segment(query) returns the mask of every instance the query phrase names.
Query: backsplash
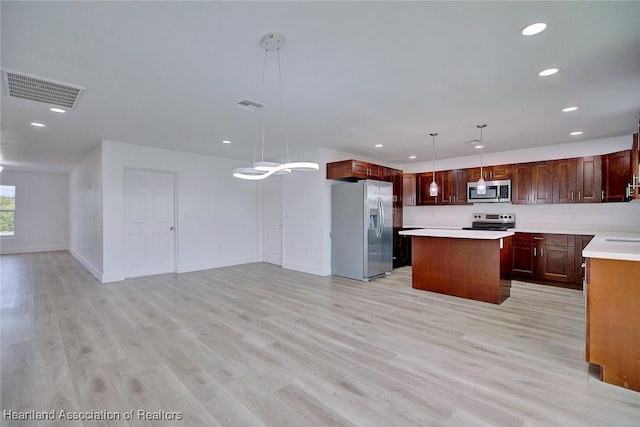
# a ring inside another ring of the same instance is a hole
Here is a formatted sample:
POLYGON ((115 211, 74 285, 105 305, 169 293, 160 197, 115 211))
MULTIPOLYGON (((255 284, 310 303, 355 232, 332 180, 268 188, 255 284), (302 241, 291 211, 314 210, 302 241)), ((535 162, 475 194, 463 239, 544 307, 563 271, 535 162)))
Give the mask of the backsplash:
POLYGON ((535 229, 540 228, 549 229, 585 231, 617 231, 640 232, 640 202, 630 202, 628 203, 596 203, 574 204, 526 205, 504 203, 487 203, 471 205, 453 206, 405 206, 403 210, 403 227, 428 227, 459 228, 471 225, 471 216, 474 212, 485 213, 515 213, 517 229, 535 229))

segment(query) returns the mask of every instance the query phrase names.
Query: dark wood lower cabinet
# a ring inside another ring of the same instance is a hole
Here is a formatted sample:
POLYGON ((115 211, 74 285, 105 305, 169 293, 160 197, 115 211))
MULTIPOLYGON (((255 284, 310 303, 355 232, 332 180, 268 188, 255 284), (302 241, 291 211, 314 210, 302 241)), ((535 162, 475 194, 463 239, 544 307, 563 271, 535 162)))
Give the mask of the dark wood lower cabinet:
POLYGON ((640 392, 640 330, 640 262, 634 261, 588 258, 588 282, 586 286, 586 361, 601 367, 601 379, 605 382, 640 392))
POLYGON ((560 286, 575 289, 581 289, 584 275, 582 266, 583 260, 582 251, 593 236, 545 233, 516 233, 514 237, 512 278, 539 283, 560 286))

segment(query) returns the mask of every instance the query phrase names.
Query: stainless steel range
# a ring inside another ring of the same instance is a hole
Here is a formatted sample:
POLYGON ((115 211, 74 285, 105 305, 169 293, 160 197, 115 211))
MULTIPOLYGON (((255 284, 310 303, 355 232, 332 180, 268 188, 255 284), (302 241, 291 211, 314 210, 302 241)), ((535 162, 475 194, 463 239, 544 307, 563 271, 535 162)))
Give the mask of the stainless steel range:
POLYGON ((509 213, 499 213, 495 214, 479 213, 473 213, 473 219, 472 226, 462 228, 465 230, 481 230, 502 231, 506 231, 507 229, 515 227, 515 214, 509 213))

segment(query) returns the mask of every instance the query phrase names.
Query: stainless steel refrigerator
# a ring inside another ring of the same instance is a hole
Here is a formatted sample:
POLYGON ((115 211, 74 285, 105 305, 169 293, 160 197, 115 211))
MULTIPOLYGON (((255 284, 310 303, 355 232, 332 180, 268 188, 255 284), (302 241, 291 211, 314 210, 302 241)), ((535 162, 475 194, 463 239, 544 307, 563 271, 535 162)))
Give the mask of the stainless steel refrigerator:
POLYGON ((392 253, 393 249, 392 240, 392 200, 393 194, 392 183, 373 180, 362 180, 357 182, 332 185, 332 224, 331 228, 332 258, 332 274, 338 276, 365 281, 391 273, 392 267, 392 253))

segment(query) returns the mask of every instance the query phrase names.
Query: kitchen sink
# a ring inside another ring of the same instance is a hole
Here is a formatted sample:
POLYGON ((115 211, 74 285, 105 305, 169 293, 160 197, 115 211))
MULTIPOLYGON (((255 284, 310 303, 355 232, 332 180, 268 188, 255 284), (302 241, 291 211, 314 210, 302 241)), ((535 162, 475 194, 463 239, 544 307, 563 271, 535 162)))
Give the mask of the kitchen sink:
POLYGON ((605 241, 608 242, 613 242, 632 243, 640 243, 640 239, 626 238, 606 238, 605 241))

